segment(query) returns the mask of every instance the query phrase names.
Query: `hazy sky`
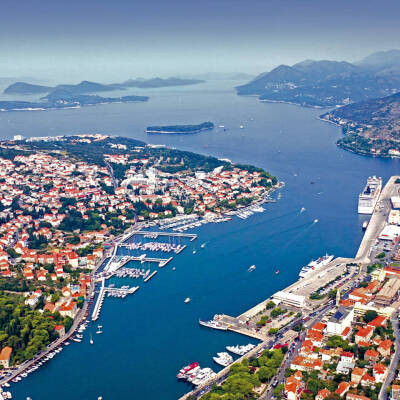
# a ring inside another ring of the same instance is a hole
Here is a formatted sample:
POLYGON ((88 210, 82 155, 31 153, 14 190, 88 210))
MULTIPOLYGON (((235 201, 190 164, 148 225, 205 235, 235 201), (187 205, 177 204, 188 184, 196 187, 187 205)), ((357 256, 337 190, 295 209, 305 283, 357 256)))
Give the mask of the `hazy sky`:
POLYGON ((374 51, 400 47, 400 0, 173 0, 1 0, 0 13, 0 76, 32 76, 62 80, 99 79, 112 81, 139 76, 169 75, 215 71, 260 73, 282 63, 294 63, 307 58, 356 60, 374 51))

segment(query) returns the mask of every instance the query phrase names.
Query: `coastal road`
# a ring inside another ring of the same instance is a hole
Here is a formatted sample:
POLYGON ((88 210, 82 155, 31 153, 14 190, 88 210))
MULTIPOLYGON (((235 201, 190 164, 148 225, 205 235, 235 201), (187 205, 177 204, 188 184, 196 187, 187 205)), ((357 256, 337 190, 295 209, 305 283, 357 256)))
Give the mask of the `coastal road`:
POLYGON ((387 374, 381 388, 379 395, 378 400, 387 400, 388 397, 387 392, 387 388, 393 380, 396 374, 396 370, 398 365, 400 361, 400 332, 399 327, 398 314, 397 313, 393 315, 391 320, 394 332, 395 338, 395 352, 391 359, 391 363, 387 374))

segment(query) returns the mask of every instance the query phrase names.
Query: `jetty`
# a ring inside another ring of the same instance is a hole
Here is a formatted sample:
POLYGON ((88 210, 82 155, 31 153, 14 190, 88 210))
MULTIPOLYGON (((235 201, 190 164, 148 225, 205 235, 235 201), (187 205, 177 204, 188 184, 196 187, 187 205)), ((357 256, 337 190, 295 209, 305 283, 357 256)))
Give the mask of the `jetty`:
POLYGON ((155 271, 154 271, 144 279, 144 283, 145 282, 149 281, 152 277, 156 275, 158 272, 156 269, 155 271))

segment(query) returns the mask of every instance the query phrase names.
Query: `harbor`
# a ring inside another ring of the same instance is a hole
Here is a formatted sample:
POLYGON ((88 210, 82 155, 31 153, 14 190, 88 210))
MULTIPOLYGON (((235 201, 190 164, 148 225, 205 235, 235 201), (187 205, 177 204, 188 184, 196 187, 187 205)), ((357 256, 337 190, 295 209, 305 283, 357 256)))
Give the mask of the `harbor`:
MULTIPOLYGON (((177 371, 192 360, 216 371, 219 367, 211 359, 227 345, 246 344, 253 339, 227 330, 215 332, 198 325, 197 317, 208 320, 214 313, 238 316, 298 279, 299 269, 310 261, 327 253, 352 258, 357 251, 363 234, 361 227, 363 220, 357 214, 357 195, 363 189, 367 176, 376 174, 386 182, 392 172, 398 170, 398 160, 384 160, 357 156, 338 149, 333 143, 342 134, 333 124, 323 124, 316 118, 322 111, 279 104, 259 104, 252 99, 236 97, 231 89, 232 82, 221 82, 217 84, 224 87, 215 89, 216 82, 203 84, 213 92, 205 94, 186 89, 178 93, 165 90, 172 102, 154 97, 133 120, 131 110, 124 105, 111 106, 119 114, 118 129, 138 137, 148 121, 168 108, 172 121, 180 118, 197 119, 198 110, 217 117, 228 129, 227 133, 182 138, 162 136, 158 141, 177 148, 206 153, 268 168, 286 183, 281 199, 266 205, 266 212, 255 213, 244 220, 232 215, 230 223, 204 224, 190 228, 199 236, 184 251, 162 270, 152 264, 158 271, 145 288, 137 280, 131 285, 142 286, 138 292, 121 300, 108 298, 97 322, 104 325, 104 333, 94 337, 95 344, 90 346, 88 328, 81 343, 72 343, 39 369, 8 389, 16 399, 52 399, 69 400, 71 382, 76 383, 75 397, 96 399, 101 395, 104 399, 123 398, 135 387, 135 396, 144 399, 156 398, 162 391, 164 399, 175 400, 189 390, 188 386, 175 380, 177 371), (249 114, 255 119, 245 124, 249 134, 242 138, 244 130, 234 129, 249 118, 249 114), (306 140, 304 151, 299 151, 299 140, 306 140), (154 365, 162 371, 154 381, 154 365), (257 267, 254 272, 246 272, 253 263, 257 267), (84 377, 75 366, 79 364, 85 372, 84 377), (320 223, 307 228, 316 217, 320 223), (188 305, 182 301, 187 297, 193 299, 188 305), (112 369, 105 359, 115 361, 112 369), (208 246, 202 251, 200 244, 206 242, 208 246), (44 392, 42 382, 49 382, 44 392), (198 252, 193 256, 193 244, 198 252), (234 106, 239 112, 232 115, 234 106), (281 274, 274 275, 277 268, 281 274)), ((46 111, 68 131, 114 128, 115 120, 101 109, 87 108, 79 110, 46 111), (75 111, 80 112, 79 125, 76 119, 75 111)), ((16 113, 7 113, 10 123, 4 121, 4 133, 8 133, 10 124, 20 131, 38 135, 51 134, 40 113, 28 112, 17 116, 26 122, 16 123, 16 113)), ((166 232, 160 226, 152 225, 145 229, 166 232)), ((151 268, 133 261, 137 268, 151 268)))

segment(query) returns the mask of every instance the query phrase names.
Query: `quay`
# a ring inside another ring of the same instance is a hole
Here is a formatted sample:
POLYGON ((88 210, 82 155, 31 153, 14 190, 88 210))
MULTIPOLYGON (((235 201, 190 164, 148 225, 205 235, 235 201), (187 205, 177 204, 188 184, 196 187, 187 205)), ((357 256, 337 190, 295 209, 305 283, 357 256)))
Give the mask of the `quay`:
POLYGON ((145 282, 149 281, 152 277, 156 275, 158 272, 156 269, 155 271, 154 271, 144 279, 144 283, 145 282))

